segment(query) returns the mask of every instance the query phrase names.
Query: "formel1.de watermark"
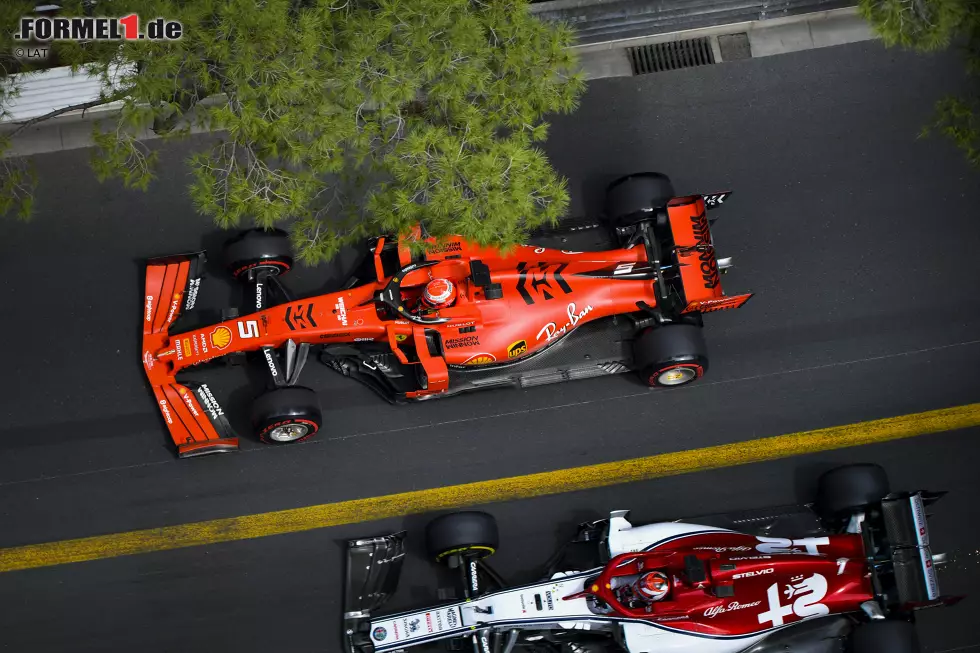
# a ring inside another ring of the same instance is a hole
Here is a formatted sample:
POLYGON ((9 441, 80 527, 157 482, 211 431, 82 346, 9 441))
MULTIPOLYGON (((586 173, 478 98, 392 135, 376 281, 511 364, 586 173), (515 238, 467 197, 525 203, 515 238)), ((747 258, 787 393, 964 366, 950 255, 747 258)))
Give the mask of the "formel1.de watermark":
POLYGON ((164 41, 179 40, 182 36, 183 30, 181 22, 158 17, 146 22, 144 31, 140 29, 140 18, 136 13, 121 17, 22 17, 19 23, 19 31, 14 34, 14 40, 44 42, 59 40, 84 41, 116 41, 139 40, 164 41))

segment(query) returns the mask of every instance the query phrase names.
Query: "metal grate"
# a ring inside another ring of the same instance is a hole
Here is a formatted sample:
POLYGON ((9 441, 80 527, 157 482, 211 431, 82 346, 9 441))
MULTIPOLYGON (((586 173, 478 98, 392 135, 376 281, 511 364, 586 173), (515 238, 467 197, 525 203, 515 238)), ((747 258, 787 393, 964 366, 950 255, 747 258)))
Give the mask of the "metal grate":
POLYGON ((716 64, 709 37, 698 38, 659 43, 627 48, 627 53, 630 60, 634 76, 644 74, 712 64, 716 64))

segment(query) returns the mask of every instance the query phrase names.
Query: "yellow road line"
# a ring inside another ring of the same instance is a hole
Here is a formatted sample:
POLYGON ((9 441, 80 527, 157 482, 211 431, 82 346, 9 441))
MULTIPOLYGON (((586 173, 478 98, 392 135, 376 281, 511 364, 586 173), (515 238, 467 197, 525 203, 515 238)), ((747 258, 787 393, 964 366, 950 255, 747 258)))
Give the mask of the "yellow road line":
POLYGON ((0 549, 0 572, 13 571, 269 536, 407 515, 594 488, 732 466, 959 429, 980 426, 980 403, 969 405, 697 449, 459 485, 165 527, 0 549))

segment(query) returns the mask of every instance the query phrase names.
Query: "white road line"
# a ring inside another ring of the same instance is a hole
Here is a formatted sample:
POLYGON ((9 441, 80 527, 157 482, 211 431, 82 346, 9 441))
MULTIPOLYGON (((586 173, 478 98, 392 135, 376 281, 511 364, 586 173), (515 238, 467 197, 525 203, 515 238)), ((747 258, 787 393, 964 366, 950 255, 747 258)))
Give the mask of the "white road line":
MULTIPOLYGON (((355 433, 294 444, 290 448, 315 445, 344 440, 453 425, 577 407, 645 396, 656 390, 652 388, 645 391, 609 397, 526 409, 396 428, 355 433)), ((926 348, 807 367, 736 378, 697 383, 689 387, 676 389, 672 392, 694 392, 707 387, 756 380, 784 375, 795 374, 915 355, 980 344, 980 339, 926 348)), ((10 486, 138 469, 185 462, 175 459, 104 468, 57 475, 43 476, 27 479, 0 482, 0 487, 10 486)), ((240 451, 236 455, 261 453, 268 454, 288 448, 264 446, 240 451)))

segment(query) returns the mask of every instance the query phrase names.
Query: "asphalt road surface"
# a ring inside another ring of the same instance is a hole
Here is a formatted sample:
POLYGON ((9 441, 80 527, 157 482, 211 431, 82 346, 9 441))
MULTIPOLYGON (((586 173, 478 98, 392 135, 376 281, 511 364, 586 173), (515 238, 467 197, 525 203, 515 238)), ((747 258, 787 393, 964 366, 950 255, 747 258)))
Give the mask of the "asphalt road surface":
MULTIPOLYGON (((145 195, 94 181, 83 150, 39 157, 38 216, 29 224, 4 224, 0 250, 0 332, 5 370, 0 406, 0 548, 272 510, 647 455, 980 401, 980 296, 976 291, 980 178, 946 142, 915 138, 936 97, 967 88, 955 56, 916 57, 865 43, 636 78, 594 81, 577 114, 555 119, 547 149, 573 189, 575 212, 595 210, 606 179, 647 168, 670 173, 680 193, 735 190, 713 232, 721 255, 734 255, 737 267, 725 280, 727 291, 759 293, 745 308, 706 319, 712 369, 698 386, 669 392, 648 391, 626 375, 521 391, 500 391, 396 408, 327 370, 311 366, 304 381, 321 390, 328 425, 322 437, 308 444, 272 449, 247 440, 237 455, 178 462, 143 377, 138 357, 142 258, 218 245, 224 237, 194 214, 183 190, 188 180, 182 161, 201 140, 162 151, 160 177, 145 195)), ((0 575, 0 651, 339 650, 341 540, 405 526, 417 532, 426 519, 422 517, 0 575)), ((800 495, 819 468, 832 461, 875 458, 890 467, 895 487, 923 486, 954 491, 935 509, 934 540, 955 555, 942 580, 946 593, 970 592, 980 580, 975 465, 980 449, 975 430, 627 486, 496 506, 506 543, 497 563, 504 573, 527 579, 573 523, 615 507, 632 507, 641 520, 785 503, 800 495)), ((923 615, 923 635, 929 652, 980 648, 967 604, 923 615)), ((212 384, 235 409, 249 400, 242 369, 217 373, 212 384)), ((292 284, 297 291, 319 290, 343 276, 342 262, 298 273, 292 284)), ((428 599, 425 563, 408 564, 400 605, 428 599)), ((201 300, 217 307, 234 300, 233 287, 213 277, 201 300)))

